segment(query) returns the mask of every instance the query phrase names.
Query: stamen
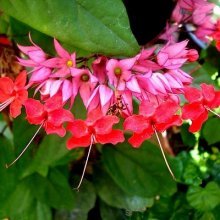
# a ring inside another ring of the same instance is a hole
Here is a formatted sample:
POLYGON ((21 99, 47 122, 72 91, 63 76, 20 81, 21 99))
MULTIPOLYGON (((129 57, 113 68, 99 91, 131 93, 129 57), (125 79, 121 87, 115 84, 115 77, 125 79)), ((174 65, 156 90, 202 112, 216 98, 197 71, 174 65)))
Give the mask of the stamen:
POLYGON ((79 191, 79 189, 82 183, 84 176, 85 172, 88 162, 92 147, 94 141, 94 137, 92 134, 91 139, 91 141, 88 152, 84 166, 82 174, 79 182, 76 188, 73 189, 77 189, 75 190, 79 191))
POLYGON ((0 111, 4 110, 14 99, 14 97, 10 97, 12 98, 8 99, 4 102, 0 104, 0 111))
POLYGON ((166 158, 165 154, 163 150, 163 148, 158 135, 156 130, 154 126, 153 127, 154 131, 159 144, 160 148, 161 151, 166 165, 171 175, 176 182, 176 180, 175 175, 173 173, 166 158))
POLYGON ((66 63, 67 67, 72 67, 73 65, 73 61, 72 60, 68 60, 66 63))
POLYGON ((206 106, 205 107, 206 109, 215 115, 220 118, 220 115, 215 112, 206 106))
POLYGON ((7 167, 5 168, 8 168, 13 165, 16 161, 18 161, 21 156, 23 155, 30 145, 36 136, 37 135, 44 124, 44 121, 37 130, 29 142, 26 146, 14 161, 13 161, 9 164, 4 165, 7 167))

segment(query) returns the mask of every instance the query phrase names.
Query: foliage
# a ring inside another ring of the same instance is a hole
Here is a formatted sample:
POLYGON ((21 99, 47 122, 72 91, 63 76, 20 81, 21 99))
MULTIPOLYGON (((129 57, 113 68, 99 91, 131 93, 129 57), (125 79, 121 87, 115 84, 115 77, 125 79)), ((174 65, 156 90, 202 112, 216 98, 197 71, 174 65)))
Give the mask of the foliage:
MULTIPOLYGON (((45 135, 42 131, 38 134, 28 150, 18 162, 8 169, 5 168, 5 164, 10 163, 19 153, 32 137, 37 127, 26 122, 23 115, 11 121, 11 119, 6 120, 3 112, 0 119, 0 219, 57 220, 83 220, 90 219, 117 220, 168 219, 172 220, 205 219, 220 219, 220 135, 220 125, 217 117, 212 115, 204 125, 201 131, 194 134, 188 133, 189 124, 185 123, 181 128, 176 128, 176 132, 170 129, 167 136, 175 152, 175 157, 167 155, 168 160, 177 180, 173 180, 167 169, 159 148, 153 139, 144 142, 140 148, 134 149, 126 142, 115 146, 107 144, 102 146, 94 144, 87 168, 85 178, 79 191, 74 189, 80 178, 85 161, 87 151, 81 148, 70 150, 66 150, 66 141, 69 137, 60 138, 54 135, 45 135)), ((83 55, 93 53, 122 57, 135 55, 139 48, 130 28, 125 8, 120 0, 91 1, 87 0, 63 0, 61 5, 59 0, 36 0, 32 1, 6 0, 0 0, 1 10, 5 12, 0 18, 0 32, 11 35, 13 40, 18 43, 27 43, 27 33, 31 31, 33 39, 50 53, 54 53, 51 42, 53 37, 64 43, 66 48, 70 50, 75 49, 78 53, 83 55)), ((200 68, 194 72, 195 86, 202 82, 211 83, 218 87, 219 74, 218 73, 220 65, 217 61, 220 57, 220 53, 211 45, 208 49, 201 52, 202 64, 196 62, 185 67, 186 71, 190 72, 199 66, 200 68)), ((80 117, 85 110, 82 104, 77 100, 75 104, 78 108, 75 114, 80 117)))

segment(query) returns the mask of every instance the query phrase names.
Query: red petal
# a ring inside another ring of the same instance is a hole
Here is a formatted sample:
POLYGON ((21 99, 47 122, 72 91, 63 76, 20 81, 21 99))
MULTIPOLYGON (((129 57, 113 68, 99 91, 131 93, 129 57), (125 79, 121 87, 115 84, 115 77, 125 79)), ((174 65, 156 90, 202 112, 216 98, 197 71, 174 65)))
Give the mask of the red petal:
POLYGON ((136 148, 140 147, 143 142, 147 139, 149 139, 152 135, 154 133, 152 129, 149 129, 145 130, 141 133, 137 134, 139 133, 134 133, 133 136, 128 139, 128 142, 135 148, 136 148))
POLYGON ((23 88, 24 87, 26 83, 27 75, 26 71, 25 70, 21 72, 20 72, 16 79, 15 80, 15 86, 18 88, 23 88))
POLYGON ((28 92, 25 90, 21 90, 17 92, 17 97, 18 95, 17 99, 22 103, 23 103, 27 100, 28 96, 28 92))
POLYGON ((67 148, 70 149, 76 148, 79 147, 88 147, 91 143, 91 135, 85 135, 87 136, 83 136, 79 138, 75 137, 74 136, 70 138, 67 142, 67 148))
POLYGON ((48 113, 48 119, 47 121, 55 126, 60 126, 62 123, 67 122, 72 122, 74 119, 72 113, 70 111, 63 109, 59 109, 48 113))
POLYGON ((10 78, 6 77, 2 77, 1 79, 0 77, 0 102, 3 102, 10 98, 14 89, 14 84, 12 80, 10 78))
POLYGON ((195 88, 190 87, 186 87, 184 90, 185 94, 184 92, 185 97, 190 103, 198 101, 201 101, 203 99, 202 92, 199 90, 195 88))
POLYGON ((89 112, 87 116, 87 121, 90 123, 92 123, 104 116, 102 112, 101 108, 95 108, 95 109, 89 112))
POLYGON ((125 120, 123 125, 125 130, 129 130, 137 133, 141 133, 142 131, 146 129, 150 126, 149 121, 147 118, 142 115, 133 115, 129 117, 125 119, 125 120))
POLYGON ((78 138, 88 135, 89 133, 88 127, 85 121, 81 120, 74 120, 73 122, 69 123, 68 122, 67 129, 67 130, 71 132, 76 138, 78 138))
POLYGON ((215 94, 214 100, 213 100, 209 103, 207 103, 207 106, 212 109, 217 108, 220 106, 220 91, 216 91, 215 94))
POLYGON ((61 97, 58 93, 58 95, 56 95, 48 99, 45 104, 45 110, 48 112, 53 111, 59 109, 63 107, 62 99, 62 95, 61 97))
POLYGON ((45 123, 44 128, 47 134, 56 134, 60 136, 60 137, 64 137, 66 133, 66 131, 64 127, 62 126, 54 126, 54 124, 48 123, 49 122, 45 123))
POLYGON ((18 100, 14 100, 10 105, 10 113, 11 117, 16 118, 17 116, 21 114, 21 110, 22 106, 21 102, 18 100))
POLYGON ((110 133, 112 130, 112 126, 117 123, 119 122, 119 118, 116 116, 106 115, 108 116, 105 116, 99 119, 95 122, 94 127, 96 133, 101 135, 104 134, 110 133))
POLYGON ((189 126, 189 131, 192 132, 196 132, 200 130, 202 125, 208 118, 208 113, 209 112, 205 111, 203 113, 198 116, 200 117, 195 118, 197 119, 192 120, 192 123, 190 127, 189 126))
POLYGON ((159 123, 161 122, 165 122, 171 118, 177 111, 179 107, 179 105, 175 102, 168 100, 170 101, 167 101, 158 106, 158 107, 155 112, 154 116, 155 120, 159 123))
POLYGON ((182 111, 182 118, 185 119, 189 119, 193 120, 197 118, 198 116, 199 115, 203 113, 205 111, 206 111, 203 105, 198 102, 195 103, 187 104, 183 106, 182 111))
POLYGON ((155 124, 155 127, 157 131, 162 132, 169 128, 170 127, 174 125, 179 126, 182 124, 182 121, 179 115, 173 115, 170 119, 165 122, 167 123, 161 123, 155 124))
POLYGON ((149 117, 153 115, 155 111, 155 108, 152 103, 146 100, 145 100, 143 101, 142 101, 139 107, 139 114, 141 115, 145 115, 143 116, 149 117))
POLYGON ((215 91, 213 86, 212 85, 208 85, 204 83, 202 83, 201 86, 202 90, 202 94, 205 100, 205 101, 210 102, 214 99, 215 95, 215 91))
POLYGON ((115 145, 120 142, 124 142, 124 136, 122 131, 117 129, 116 130, 112 130, 110 133, 101 135, 96 135, 96 141, 99 143, 103 144, 110 143, 114 145, 115 145))
POLYGON ((24 104, 26 111, 27 116, 30 117, 38 117, 43 115, 44 113, 44 107, 40 102, 40 101, 33 99, 30 98, 26 100, 24 104))

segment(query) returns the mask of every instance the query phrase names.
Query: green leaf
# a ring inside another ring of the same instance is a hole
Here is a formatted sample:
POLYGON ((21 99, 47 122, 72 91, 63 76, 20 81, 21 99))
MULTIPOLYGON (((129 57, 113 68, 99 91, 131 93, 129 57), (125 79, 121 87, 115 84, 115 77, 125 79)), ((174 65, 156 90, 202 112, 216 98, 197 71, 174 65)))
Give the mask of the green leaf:
POLYGON ((80 188, 80 191, 75 194, 75 205, 73 210, 69 212, 61 210, 62 211, 57 211, 55 215, 55 220, 67 220, 71 219, 76 220, 80 219, 81 220, 87 220, 88 216, 88 212, 95 206, 96 196, 96 194, 93 186, 92 183, 84 179, 82 184, 80 188))
POLYGON ((0 135, 0 210, 4 209, 2 207, 7 199, 9 195, 9 194, 13 192, 16 186, 16 182, 18 178, 17 175, 17 173, 16 166, 13 166, 8 169, 6 169, 5 165, 6 163, 10 163, 13 159, 14 158, 14 154, 13 147, 10 141, 4 137, 5 136, 0 135))
POLYGON ((194 134, 190 133, 188 129, 189 129, 189 124, 184 123, 183 125, 182 123, 181 130, 181 137, 183 142, 185 146, 194 147, 196 143, 196 138, 194 134))
MULTIPOLYGON (((172 178, 168 171, 160 151, 157 147, 152 144, 148 142, 145 142, 140 149, 135 149, 125 144, 117 145, 117 147, 107 147, 107 146, 103 148, 103 162, 106 169, 116 184, 120 186, 126 193, 143 197, 153 197, 153 196, 166 194, 167 195, 172 195, 176 190, 176 182, 172 178)), ((171 167, 176 167, 171 164, 171 167)))
POLYGON ((210 211, 215 208, 219 203, 220 205, 220 189, 218 185, 214 182, 209 182, 206 186, 205 188, 200 187, 196 186, 191 186, 188 191, 187 194, 187 199, 191 206, 200 211, 206 212, 204 211, 210 211))
POLYGON ((123 214, 122 210, 114 208, 109 206, 103 202, 100 202, 100 212, 102 220, 124 220, 126 219, 124 214, 123 214))
POLYGON ((13 216, 16 220, 16 216, 22 215, 22 213, 29 209, 32 206, 34 199, 32 195, 32 193, 29 187, 28 188, 28 184, 27 180, 23 180, 17 185, 13 192, 9 195, 8 194, 7 200, 5 200, 3 204, 1 216, 4 215, 3 217, 9 217, 13 218, 13 216))
POLYGON ((121 208, 133 211, 142 211, 146 210, 147 207, 151 207, 154 203, 154 199, 152 198, 146 198, 135 195, 129 195, 122 191, 114 182, 107 173, 103 171, 100 169, 96 169, 95 172, 94 183, 96 187, 98 194, 103 201, 112 207, 121 208))
POLYGON ((213 117, 209 119, 205 124, 203 128, 202 133, 205 139, 208 143, 210 145, 215 143, 220 142, 220 127, 219 118, 215 118, 213 117))
POLYGON ((136 54, 139 48, 135 39, 130 29, 128 19, 125 8, 121 0, 89 1, 91 0, 63 0, 61 3, 60 0, 36 0, 32 1, 26 0, 21 1, 19 0, 0 0, 0 4, 5 13, 41 32, 73 46, 94 53, 99 53, 111 55, 119 55, 130 56, 136 54))
POLYGON ((67 181, 67 180, 60 171, 56 170, 57 169, 52 169, 48 174, 48 178, 46 178, 38 174, 33 174, 33 175, 29 177, 29 184, 35 197, 41 202, 46 204, 54 208, 61 209, 71 210, 74 207, 75 203, 75 199, 74 192, 70 187, 67 181))
POLYGON ((45 136, 43 140, 39 146, 39 148, 34 158, 25 171, 23 172, 22 177, 24 177, 31 174, 35 172, 37 172, 46 177, 49 167, 52 167, 63 164, 61 161, 62 160, 64 160, 64 162, 64 164, 66 164, 71 160, 77 159, 80 155, 80 150, 71 151, 67 150, 66 145, 66 141, 67 137, 63 138, 61 138, 56 135, 48 135, 50 136, 45 136), (65 158, 68 160, 65 160, 65 158))

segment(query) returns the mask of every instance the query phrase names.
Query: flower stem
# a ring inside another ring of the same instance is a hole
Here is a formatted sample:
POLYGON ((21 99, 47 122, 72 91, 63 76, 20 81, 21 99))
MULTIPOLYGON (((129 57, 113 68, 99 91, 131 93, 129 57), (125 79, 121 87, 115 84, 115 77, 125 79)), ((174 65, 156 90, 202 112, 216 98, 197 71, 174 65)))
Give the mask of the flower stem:
POLYGON ((9 164, 4 165, 7 167, 5 168, 7 168, 11 167, 15 162, 16 164, 16 160, 17 162, 22 155, 23 155, 30 145, 36 136, 37 135, 44 124, 44 121, 37 130, 31 139, 26 146, 14 161, 13 161, 9 164))
POLYGON ((154 132, 156 136, 157 140, 159 144, 160 149, 166 165, 171 175, 176 182, 176 180, 175 175, 173 173, 166 158, 165 154, 163 150, 162 144, 161 143, 157 132, 155 128, 154 127, 154 132))
POLYGON ((220 115, 215 112, 209 108, 207 106, 206 109, 215 115, 220 118, 220 115))
POLYGON ((76 188, 73 189, 77 189, 75 190, 79 191, 79 189, 82 183, 84 177, 88 162, 92 147, 94 139, 92 134, 91 139, 91 141, 87 155, 83 170, 80 180, 76 188))

